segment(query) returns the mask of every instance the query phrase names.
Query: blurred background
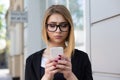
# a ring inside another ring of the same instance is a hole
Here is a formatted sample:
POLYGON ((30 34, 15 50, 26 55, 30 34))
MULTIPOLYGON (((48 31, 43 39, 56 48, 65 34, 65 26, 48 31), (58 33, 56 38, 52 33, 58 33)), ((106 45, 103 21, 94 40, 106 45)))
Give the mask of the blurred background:
POLYGON ((0 0, 0 80, 24 80, 25 61, 27 57, 37 51, 38 51, 46 46, 42 40, 41 35, 41 33, 42 21, 45 10, 50 6, 54 4, 61 4, 66 6, 69 10, 72 16, 75 28, 75 47, 83 51, 87 52, 91 61, 92 65, 93 74, 94 80, 120 80, 120 65, 119 61, 120 55, 120 24, 120 0, 0 0))

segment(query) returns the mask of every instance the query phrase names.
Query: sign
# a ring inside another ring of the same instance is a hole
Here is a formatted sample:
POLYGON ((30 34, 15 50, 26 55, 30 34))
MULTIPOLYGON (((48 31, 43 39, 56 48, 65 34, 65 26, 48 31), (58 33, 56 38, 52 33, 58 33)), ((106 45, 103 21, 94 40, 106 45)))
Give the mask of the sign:
POLYGON ((11 11, 10 14, 10 21, 14 23, 24 23, 28 21, 28 13, 27 12, 17 11, 11 11))

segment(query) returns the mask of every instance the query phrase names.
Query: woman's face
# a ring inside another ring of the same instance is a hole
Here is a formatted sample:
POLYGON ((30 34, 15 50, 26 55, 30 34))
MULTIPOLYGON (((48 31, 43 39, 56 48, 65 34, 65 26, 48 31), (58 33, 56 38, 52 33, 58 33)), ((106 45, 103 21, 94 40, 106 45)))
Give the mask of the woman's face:
POLYGON ((54 14, 53 14, 48 18, 47 23, 47 34, 49 38, 49 42, 57 44, 64 44, 69 32, 69 25, 67 21, 66 21, 62 15, 56 13, 54 14))

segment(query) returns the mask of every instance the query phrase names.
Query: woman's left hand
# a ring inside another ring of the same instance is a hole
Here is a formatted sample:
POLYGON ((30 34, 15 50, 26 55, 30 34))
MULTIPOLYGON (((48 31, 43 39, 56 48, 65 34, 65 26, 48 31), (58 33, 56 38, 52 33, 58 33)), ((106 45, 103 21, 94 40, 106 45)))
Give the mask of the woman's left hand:
POLYGON ((68 80, 77 80, 76 76, 73 74, 72 69, 71 59, 67 57, 63 56, 65 55, 60 55, 58 59, 58 61, 56 67, 57 68, 58 68, 60 73, 63 73, 64 77, 68 80))

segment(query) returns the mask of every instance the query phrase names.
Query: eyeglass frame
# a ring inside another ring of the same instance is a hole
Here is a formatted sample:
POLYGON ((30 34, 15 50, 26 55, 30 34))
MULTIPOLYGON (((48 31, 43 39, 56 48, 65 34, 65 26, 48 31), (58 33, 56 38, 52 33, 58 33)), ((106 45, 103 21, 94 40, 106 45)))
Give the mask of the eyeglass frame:
POLYGON ((56 23, 54 27, 57 28, 53 31, 51 31, 48 29, 48 25, 49 26, 53 23, 46 23, 46 28, 47 26, 48 31, 53 32, 54 32, 59 28, 60 31, 62 32, 66 32, 70 30, 70 24, 67 22, 62 22, 62 23, 66 23, 66 26, 68 26, 68 30, 67 31, 63 31, 61 28, 62 24, 61 26, 61 23, 58 25, 56 23))

